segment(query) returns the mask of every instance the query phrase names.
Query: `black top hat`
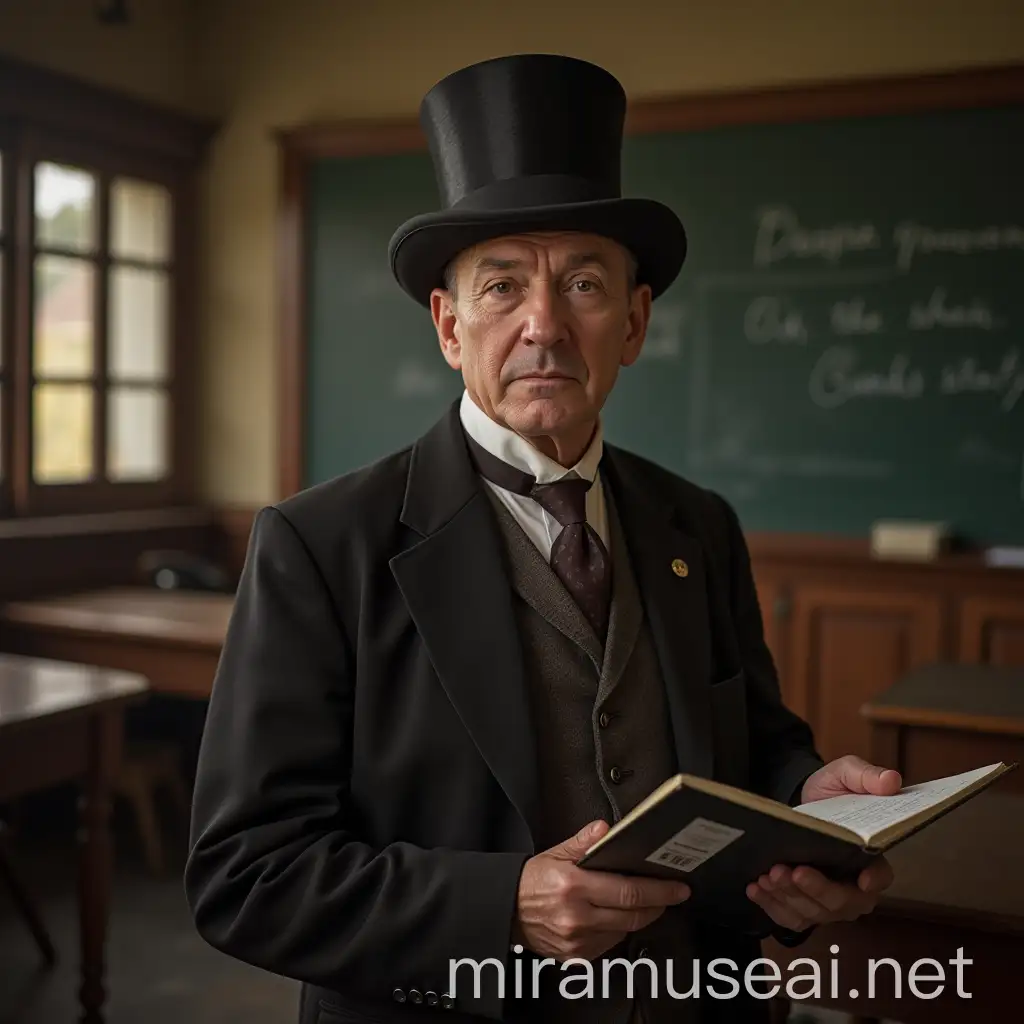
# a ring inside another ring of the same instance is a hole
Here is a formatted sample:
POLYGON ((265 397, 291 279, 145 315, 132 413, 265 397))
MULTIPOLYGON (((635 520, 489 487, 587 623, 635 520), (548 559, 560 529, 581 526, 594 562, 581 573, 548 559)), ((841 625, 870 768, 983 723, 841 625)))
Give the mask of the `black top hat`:
POLYGON ((612 238, 628 248, 637 259, 638 283, 649 283, 655 298, 676 278, 686 255, 686 234, 673 210, 652 199, 621 197, 621 152, 626 99, 622 85, 607 71, 583 60, 558 55, 528 54, 498 58, 463 68, 437 83, 423 99, 419 118, 427 137, 444 209, 412 217, 398 228, 388 245, 391 268, 402 289, 428 308, 431 289, 442 286, 445 267, 458 252, 482 241, 506 234, 547 230, 577 230, 612 238))

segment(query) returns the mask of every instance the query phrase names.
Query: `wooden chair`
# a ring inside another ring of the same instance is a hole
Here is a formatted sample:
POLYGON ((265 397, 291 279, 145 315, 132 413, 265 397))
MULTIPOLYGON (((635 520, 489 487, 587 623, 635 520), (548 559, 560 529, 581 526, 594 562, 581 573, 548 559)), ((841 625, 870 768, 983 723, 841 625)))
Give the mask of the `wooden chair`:
POLYGON ((190 803, 181 769, 179 751, 173 744, 154 742, 128 744, 122 759, 119 774, 114 787, 116 795, 126 800, 132 808, 148 869, 155 875, 163 874, 165 861, 156 796, 162 787, 171 798, 176 812, 187 825, 190 813, 190 803))
POLYGON ((46 964, 53 967, 57 959, 56 951, 41 914, 27 888, 16 870, 8 853, 7 825, 0 820, 0 882, 10 893, 15 909, 28 928, 46 964))

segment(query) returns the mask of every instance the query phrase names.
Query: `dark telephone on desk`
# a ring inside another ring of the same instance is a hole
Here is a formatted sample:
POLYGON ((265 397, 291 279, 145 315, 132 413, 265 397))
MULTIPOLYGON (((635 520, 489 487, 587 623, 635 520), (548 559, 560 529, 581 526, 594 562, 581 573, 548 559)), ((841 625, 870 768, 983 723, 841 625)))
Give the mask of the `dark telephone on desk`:
POLYGON ((226 572, 208 558, 191 552, 175 550, 160 550, 145 553, 141 558, 139 564, 141 572, 148 583, 164 590, 183 590, 233 593, 235 589, 226 572))

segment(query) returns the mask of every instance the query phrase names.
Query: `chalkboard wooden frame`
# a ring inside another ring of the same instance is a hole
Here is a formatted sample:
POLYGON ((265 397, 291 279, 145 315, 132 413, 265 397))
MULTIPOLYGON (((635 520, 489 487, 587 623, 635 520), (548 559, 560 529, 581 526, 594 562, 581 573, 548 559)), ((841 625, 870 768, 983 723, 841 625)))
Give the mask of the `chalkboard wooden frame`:
MULTIPOLYGON (((276 247, 278 318, 278 488, 282 498, 302 489, 305 452, 303 418, 306 399, 307 343, 305 304, 307 280, 305 224, 308 207, 307 185, 310 168, 320 159, 356 156, 387 155, 425 150, 426 140, 415 117, 384 120, 345 120, 307 123, 275 131, 280 165, 276 247)), ((1024 103, 1024 63, 935 73, 834 81, 756 90, 688 95, 638 101, 630 105, 626 120, 626 134, 682 132, 729 125, 782 123, 831 118, 904 114, 1024 103)))

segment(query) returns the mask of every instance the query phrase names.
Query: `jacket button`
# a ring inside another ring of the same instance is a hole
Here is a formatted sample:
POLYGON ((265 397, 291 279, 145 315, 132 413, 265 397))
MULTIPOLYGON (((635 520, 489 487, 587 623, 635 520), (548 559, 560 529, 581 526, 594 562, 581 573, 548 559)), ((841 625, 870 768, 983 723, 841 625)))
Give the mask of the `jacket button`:
POLYGON ((607 728, 611 720, 611 716, 606 712, 602 712, 599 717, 599 724, 601 728, 607 728))
POLYGON ((406 1001, 406 994, 403 989, 396 987, 393 991, 393 997, 396 1002, 403 1003, 406 1001))
POLYGON ((423 995, 418 989, 410 989, 409 994, 409 1000, 414 1004, 422 1004, 423 1000, 423 995))
POLYGON ((433 991, 427 991, 425 995, 425 1001, 428 1006, 436 1006, 439 1002, 439 997, 437 993, 433 991))
POLYGON ((609 772, 609 776, 612 782, 617 784, 633 772, 629 769, 625 769, 615 765, 609 772))

